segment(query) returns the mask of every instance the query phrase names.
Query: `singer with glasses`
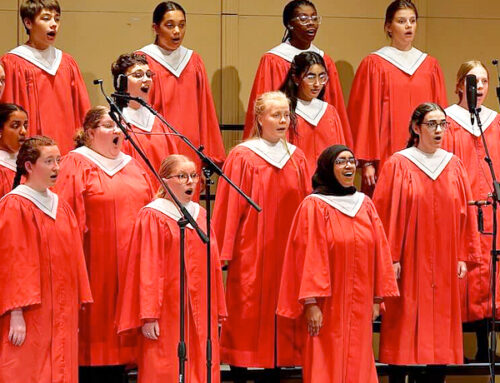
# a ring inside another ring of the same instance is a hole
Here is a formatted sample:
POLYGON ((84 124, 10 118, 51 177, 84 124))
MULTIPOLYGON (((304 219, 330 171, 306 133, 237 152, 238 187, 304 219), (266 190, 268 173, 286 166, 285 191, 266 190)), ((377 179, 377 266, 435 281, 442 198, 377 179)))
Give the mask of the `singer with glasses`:
MULTIPOLYGON (((141 105, 136 101, 130 101, 122 111, 126 122, 130 124, 132 130, 130 133, 133 139, 146 155, 155 169, 159 168, 163 159, 169 155, 178 153, 179 138, 171 134, 172 132, 156 117, 145 107, 141 105)), ((131 96, 140 98, 147 101, 152 87, 155 74, 149 67, 147 60, 144 55, 135 53, 127 53, 119 56, 117 60, 113 63, 111 69, 115 86, 118 92, 126 92, 131 96)), ((150 176, 151 182, 155 187, 159 187, 159 182, 149 169, 133 146, 128 141, 123 143, 123 152, 138 160, 144 167, 150 176)))
POLYGON ((221 259, 228 262, 226 297, 228 308, 228 319, 222 324, 221 341, 221 361, 230 364, 235 371, 240 372, 247 367, 259 367, 268 369, 263 382, 279 382, 279 372, 275 367, 301 365, 301 359, 298 344, 299 336, 297 324, 291 319, 276 316, 276 309, 282 265, 288 233, 296 208, 310 190, 310 178, 304 153, 300 149, 285 140, 290 123, 289 101, 282 92, 266 92, 258 98, 255 105, 255 123, 252 137, 232 149, 224 166, 224 173, 263 209, 260 213, 247 204, 245 200, 224 181, 219 181, 215 202, 213 223, 221 254, 221 259))
POLYGON ((350 149, 343 145, 333 145, 324 150, 317 161, 317 168, 312 180, 314 191, 302 201, 294 217, 287 243, 277 311, 279 315, 297 319, 308 327, 302 335, 305 345, 302 350, 303 356, 303 378, 306 383, 378 383, 372 347, 372 320, 378 316, 378 305, 384 297, 399 295, 392 267, 390 248, 381 222, 370 198, 357 191, 354 185, 357 161, 350 149))
MULTIPOLYGON (((118 325, 119 332, 141 328, 140 345, 140 352, 138 360, 138 383, 150 383, 177 382, 179 377, 177 351, 179 339, 179 296, 180 292, 179 267, 179 252, 180 242, 178 221, 181 217, 177 207, 164 189, 160 187, 155 199, 140 210, 135 222, 128 259, 120 290, 120 317, 118 325)), ((187 355, 185 382, 200 383, 206 382, 205 348, 207 336, 207 317, 206 288, 207 284, 206 247, 189 224, 186 230, 185 256, 186 270, 186 308, 185 327, 187 355)), ((200 226, 201 230, 206 231, 206 210, 192 200, 200 177, 192 160, 182 155, 172 155, 164 159, 159 170, 159 174, 200 226)), ((212 382, 216 383, 220 382, 218 323, 226 314, 221 266, 215 235, 212 233, 211 252, 211 268, 212 288, 211 295, 212 341, 213 349, 212 382)))
MULTIPOLYGON (((390 243, 394 270, 399 283, 400 297, 385 299, 386 311, 382 316, 379 362, 395 365, 424 364, 437 366, 428 370, 426 375, 415 376, 417 382, 444 382, 444 375, 438 366, 449 364, 463 364, 462 328, 459 281, 465 277, 468 268, 478 260, 480 249, 474 214, 466 203, 473 197, 466 170, 460 158, 440 148, 448 125, 445 112, 438 104, 425 103, 418 106, 413 113, 409 127, 410 135, 407 148, 392 155, 382 169, 375 191, 373 200, 382 221, 390 243)), ((404 382, 404 374, 397 371, 389 378, 391 383, 404 382)))
MULTIPOLYGON (((489 84, 489 73, 485 65, 479 61, 466 61, 461 65, 457 73, 456 84, 456 93, 458 97, 458 102, 447 108, 446 112, 450 126, 444 137, 443 147, 458 156, 463 162, 467 171, 471 184, 473 200, 489 200, 489 193, 493 192, 491 175, 488 165, 484 160, 486 154, 477 121, 472 124, 468 104, 472 101, 471 107, 481 108, 479 113, 486 142, 496 175, 500 176, 500 117, 497 112, 484 106, 483 103, 488 94, 489 84), (472 79, 476 94, 472 94, 467 90, 466 78, 472 79)), ((467 322, 474 322, 476 328, 477 344, 477 352, 475 358, 476 362, 488 362, 488 322, 487 318, 491 318, 491 236, 481 235, 481 257, 479 265, 469 270, 467 276, 461 284, 462 302, 462 321, 467 322)), ((484 232, 492 232, 493 217, 491 207, 484 207, 483 212, 483 224, 484 232)))
POLYGON ((102 106, 92 108, 87 114, 83 126, 76 138, 77 148, 62 158, 59 176, 55 188, 61 198, 67 201, 75 212, 84 246, 91 287, 94 294, 94 304, 85 310, 80 317, 79 343, 80 371, 80 383, 119 383, 123 382, 124 366, 136 361, 136 339, 131 336, 118 336, 115 321, 119 281, 119 276, 122 274, 135 218, 139 210, 152 199, 153 193, 148 174, 137 161, 121 151, 124 138, 123 134, 108 114, 110 109, 102 106))
POLYGON ((303 150, 308 160, 308 166, 311 174, 315 171, 317 159, 323 150, 333 144, 344 144, 352 141, 349 127, 342 124, 336 108, 324 101, 325 88, 329 80, 327 69, 323 57, 315 52, 303 52, 294 57, 286 78, 280 90, 284 92, 291 101, 291 110, 295 118, 288 132, 289 141, 303 150))
POLYGON ((343 95, 338 73, 333 59, 313 44, 317 32, 321 23, 321 18, 318 14, 315 5, 309 0, 294 0, 287 3, 283 11, 283 23, 285 27, 285 34, 281 43, 263 55, 258 66, 248 104, 243 137, 248 138, 253 128, 254 119, 253 108, 256 98, 266 92, 280 89, 288 74, 294 57, 303 52, 314 52, 322 56, 329 80, 324 86, 324 101, 334 106, 338 113, 344 132, 350 131, 343 95))
MULTIPOLYGON (((152 17, 152 25, 155 35, 155 41, 139 49, 138 53, 145 55, 149 67, 155 74, 153 81, 153 86, 149 94, 149 101, 154 108, 158 112, 181 133, 185 135, 196 147, 204 145, 204 153, 221 167, 226 155, 218 121, 209 81, 203 61, 199 54, 182 45, 188 24, 184 8, 179 4, 173 1, 162 1, 155 7, 152 17)), ((178 153, 193 157, 194 153, 183 141, 176 141, 178 153)), ((196 156, 195 161, 198 171, 202 171, 200 161, 196 156)), ((198 187, 193 198, 198 199, 199 191, 198 187)))
POLYGON ((386 46, 372 53, 362 60, 356 72, 349 98, 348 111, 354 142, 354 149, 362 164, 362 190, 371 195, 378 175, 386 160, 395 152, 404 149, 407 137, 405 127, 414 109, 421 103, 430 101, 447 106, 446 91, 443 73, 437 60, 413 46, 418 24, 418 12, 415 4, 407 0, 395 0, 387 8, 385 17, 384 30, 390 41, 390 46, 386 46))

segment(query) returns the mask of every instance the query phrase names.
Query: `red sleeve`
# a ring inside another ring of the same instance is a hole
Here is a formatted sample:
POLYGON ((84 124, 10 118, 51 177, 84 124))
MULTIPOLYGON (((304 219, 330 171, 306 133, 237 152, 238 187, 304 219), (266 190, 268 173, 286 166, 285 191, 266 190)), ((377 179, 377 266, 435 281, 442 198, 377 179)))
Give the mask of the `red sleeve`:
POLYGON ((0 59, 5 72, 5 87, 4 92, 0 100, 1 102, 14 103, 21 105, 30 113, 29 106, 30 106, 28 93, 27 91, 28 87, 25 75, 22 67, 15 65, 15 57, 11 54, 6 54, 0 59))
POLYGON ((447 108, 448 104, 446 92, 446 86, 443 73, 439 63, 435 60, 434 72, 433 77, 433 85, 435 92, 435 96, 436 102, 443 108, 447 108))
POLYGON ((75 120, 73 125, 76 127, 82 126, 84 119, 85 115, 91 106, 89 98, 85 84, 82 76, 78 66, 74 59, 70 55, 64 54, 68 57, 69 65, 71 68, 71 88, 73 99, 73 107, 75 120))
POLYGON ((380 139, 379 134, 382 115, 382 97, 383 75, 372 58, 368 55, 361 63, 357 71, 352 86, 347 111, 352 130, 353 146, 357 158, 364 160, 380 160, 380 139))
POLYGON ((405 174, 400 162, 395 156, 392 156, 383 167, 374 192, 373 201, 386 233, 390 245, 393 262, 399 262, 405 245, 405 232, 409 218, 408 216, 410 209, 410 200, 407 189, 409 181, 405 174))
POLYGON ((325 53, 324 58, 329 78, 328 83, 326 84, 324 100, 325 101, 334 106, 338 113, 347 147, 352 148, 353 143, 351 129, 346 109, 339 77, 334 61, 325 53))

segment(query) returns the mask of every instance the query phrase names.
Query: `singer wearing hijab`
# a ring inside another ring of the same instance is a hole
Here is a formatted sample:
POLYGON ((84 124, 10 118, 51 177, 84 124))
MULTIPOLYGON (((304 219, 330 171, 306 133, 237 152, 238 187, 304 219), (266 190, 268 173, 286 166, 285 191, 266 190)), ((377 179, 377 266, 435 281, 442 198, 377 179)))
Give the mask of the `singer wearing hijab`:
MULTIPOLYGON (((380 362, 398 365, 413 364, 463 364, 463 355, 459 281, 467 272, 466 262, 476 263, 479 255, 479 241, 473 213, 467 205, 472 195, 466 170, 459 158, 441 148, 442 138, 447 126, 446 116, 439 104, 425 103, 418 106, 413 113, 409 127, 410 135, 407 149, 395 153, 384 165, 374 195, 374 202, 387 234, 391 249, 396 276, 399 280, 401 298, 390 298, 385 301, 386 311, 383 316, 381 332, 380 362)), ((404 376, 394 376, 391 382, 404 382, 404 376)), ((429 376, 419 376, 417 381, 426 382, 429 376)), ((433 381, 444 382, 444 375, 433 381)))
POLYGON ((343 145, 333 145, 324 150, 318 159, 317 168, 312 180, 314 192, 305 198, 299 207, 292 224, 287 245, 278 304, 278 314, 290 318, 296 318, 307 323, 307 333, 303 333, 305 344, 303 351, 303 378, 305 383, 365 383, 378 381, 372 348, 372 318, 378 314, 378 303, 385 297, 398 295, 398 290, 392 267, 389 245, 381 222, 370 198, 357 191, 353 185, 357 162, 351 150, 343 145))
MULTIPOLYGON (((486 67, 479 61, 467 61, 461 65, 457 73, 456 90, 458 97, 458 103, 450 106, 446 110, 450 127, 444 136, 443 147, 457 155, 463 161, 471 183, 473 200, 488 200, 488 194, 492 192, 492 178, 487 164, 484 160, 486 154, 476 118, 472 126, 468 109, 465 80, 468 75, 476 75, 477 87, 477 108, 481 108, 480 117, 485 137, 496 175, 500 175, 500 117, 497 112, 482 105, 488 93, 489 74, 486 67)), ((490 269, 491 261, 491 236, 481 235, 481 258, 480 263, 477 267, 471 268, 461 283, 462 317, 463 322, 475 322, 477 341, 477 352, 475 358, 477 362, 488 362, 488 334, 486 318, 491 317, 491 292, 490 283, 491 273, 490 269)), ((484 215, 484 232, 492 232, 493 217, 491 207, 485 207, 483 211, 484 215)))

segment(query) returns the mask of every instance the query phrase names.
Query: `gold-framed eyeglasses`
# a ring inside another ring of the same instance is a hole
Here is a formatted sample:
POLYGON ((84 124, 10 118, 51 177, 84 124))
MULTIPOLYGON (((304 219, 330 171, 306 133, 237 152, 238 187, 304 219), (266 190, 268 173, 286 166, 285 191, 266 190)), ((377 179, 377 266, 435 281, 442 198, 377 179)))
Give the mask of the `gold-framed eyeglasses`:
POLYGON ((445 120, 438 121, 432 120, 429 121, 420 123, 423 125, 425 125, 432 131, 436 131, 439 126, 442 130, 444 130, 448 129, 449 126, 449 122, 445 120))
POLYGON ((145 75, 147 79, 150 79, 155 76, 155 73, 153 71, 149 70, 145 72, 141 70, 137 70, 127 75, 127 77, 132 77, 136 79, 143 79, 145 75))
POLYGON ((293 20, 297 20, 298 23, 302 25, 307 25, 310 23, 318 25, 321 24, 322 17, 317 15, 308 16, 308 15, 301 14, 291 19, 293 20))
POLYGON ((197 173, 189 173, 191 174, 183 173, 179 173, 181 174, 172 175, 166 179, 177 178, 180 183, 183 184, 187 184, 189 181, 190 178, 193 182, 198 182, 200 177, 201 176, 197 173))

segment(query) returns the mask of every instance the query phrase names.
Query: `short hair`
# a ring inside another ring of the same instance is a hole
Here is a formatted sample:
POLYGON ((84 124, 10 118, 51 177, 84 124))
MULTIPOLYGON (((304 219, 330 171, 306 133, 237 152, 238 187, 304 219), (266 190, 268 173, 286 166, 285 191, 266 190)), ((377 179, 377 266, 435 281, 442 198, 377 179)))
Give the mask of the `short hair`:
POLYGON ((21 106, 13 103, 0 103, 0 131, 2 131, 6 122, 7 122, 11 115, 13 113, 17 111, 21 111, 25 113, 27 116, 27 113, 25 109, 21 106))
POLYGON ((166 1, 158 4, 155 8, 153 12, 153 22, 154 24, 159 25, 163 19, 165 13, 172 11, 178 10, 182 12, 184 16, 185 17, 186 17, 186 13, 183 7, 179 4, 173 1, 166 1))
POLYGON ((113 75, 113 81, 115 89, 118 87, 118 76, 121 74, 125 74, 128 69, 133 66, 138 64, 141 65, 147 65, 148 63, 146 58, 143 54, 135 53, 127 53, 120 55, 116 61, 112 63, 111 67, 111 71, 113 75))
POLYGON ((61 14, 61 9, 59 4, 57 0, 23 0, 20 6, 20 14, 21 20, 25 28, 27 34, 29 34, 29 31, 24 24, 24 19, 29 19, 30 21, 34 21, 35 17, 43 10, 45 9, 57 12, 59 14, 61 14))
POLYGON ((109 108, 105 106, 97 106, 92 108, 86 113, 83 124, 83 127, 78 130, 74 138, 75 143, 75 147, 88 146, 90 145, 90 138, 89 131, 96 128, 103 117, 109 113, 109 108))
POLYGON ((463 94, 460 88, 464 82, 468 73, 476 67, 480 67, 484 68, 487 73, 488 80, 489 78, 489 72, 487 68, 481 61, 477 60, 470 60, 463 63, 460 67, 457 73, 456 80, 456 85, 455 92, 459 97, 459 102, 462 102, 463 94))
POLYGON ((433 111, 439 110, 446 116, 445 110, 439 105, 435 103, 427 102, 428 103, 423 103, 418 106, 417 107, 412 114, 411 119, 409 125, 409 129, 410 137, 407 144, 407 148, 413 147, 418 145, 419 141, 419 135, 414 132, 414 126, 421 125, 424 120, 425 116, 429 113, 433 111))
MULTIPOLYGON (((395 0, 387 7, 385 17, 384 28, 392 22, 394 18, 397 11, 403 9, 409 9, 413 10, 417 19, 418 19, 418 12, 415 4, 410 0, 395 0)), ((390 33, 387 32, 388 37, 391 37, 390 33)))

